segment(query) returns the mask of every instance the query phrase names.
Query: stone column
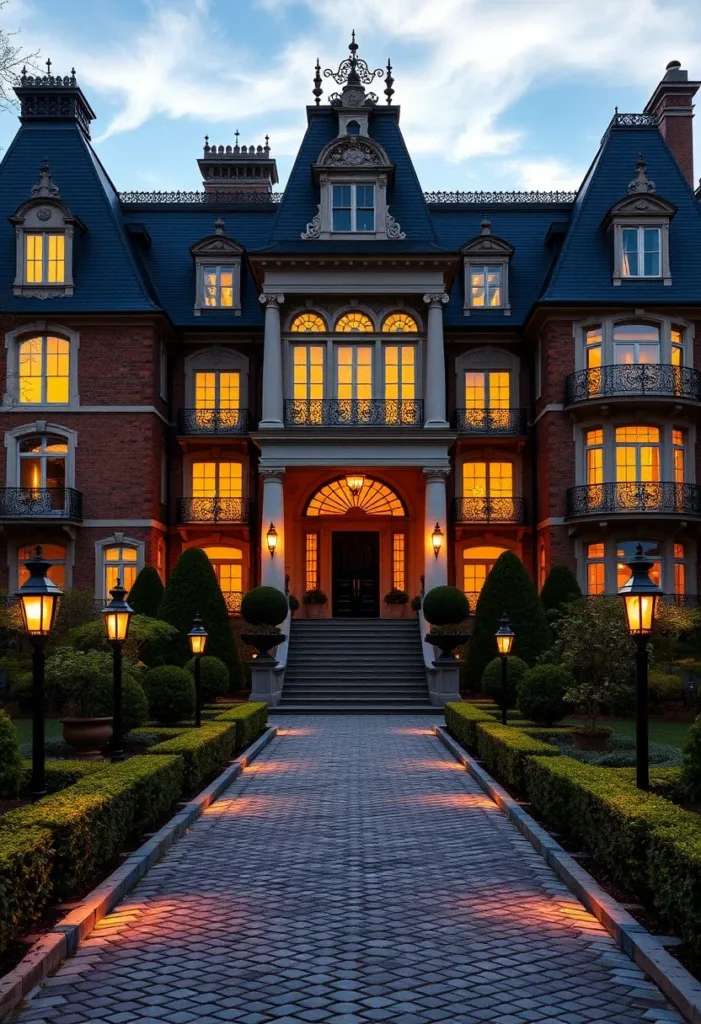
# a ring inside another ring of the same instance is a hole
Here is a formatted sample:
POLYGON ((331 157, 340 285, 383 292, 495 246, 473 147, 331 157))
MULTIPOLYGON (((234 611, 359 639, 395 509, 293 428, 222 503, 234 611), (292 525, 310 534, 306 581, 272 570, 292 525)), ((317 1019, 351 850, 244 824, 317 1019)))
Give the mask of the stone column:
POLYGON ((447 564, 448 560, 448 536, 446 486, 446 480, 450 470, 446 468, 431 468, 423 469, 426 479, 425 513, 424 522, 424 571, 426 592, 437 586, 447 585, 448 580, 447 564), (432 543, 432 534, 437 522, 443 533, 443 542, 437 558, 432 543))
POLYGON ((426 376, 424 393, 425 427, 432 428, 444 428, 448 426, 446 418, 446 385, 443 328, 443 305, 448 302, 448 295, 443 293, 424 294, 423 299, 428 305, 426 376))
POLYGON ((284 424, 283 417, 283 384, 280 316, 280 306, 284 300, 284 294, 263 294, 259 295, 259 301, 265 306, 264 351, 262 393, 262 419, 259 426, 265 428, 282 428, 284 424))
POLYGON ((269 467, 260 470, 263 481, 261 524, 261 585, 274 587, 284 593, 285 589, 285 536, 283 478, 285 467, 269 467), (267 539, 267 533, 272 521, 277 533, 277 544, 274 557, 270 555, 267 539))

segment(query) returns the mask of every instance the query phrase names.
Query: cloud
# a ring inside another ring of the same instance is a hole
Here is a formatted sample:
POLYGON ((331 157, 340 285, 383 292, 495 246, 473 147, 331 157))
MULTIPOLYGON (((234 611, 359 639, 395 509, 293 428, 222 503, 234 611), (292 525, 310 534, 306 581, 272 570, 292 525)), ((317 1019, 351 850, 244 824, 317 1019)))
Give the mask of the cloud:
POLYGON ((564 191, 577 190, 582 182, 583 174, 581 169, 554 157, 546 157, 542 159, 520 159, 516 161, 511 161, 506 165, 512 173, 515 187, 522 190, 564 191))

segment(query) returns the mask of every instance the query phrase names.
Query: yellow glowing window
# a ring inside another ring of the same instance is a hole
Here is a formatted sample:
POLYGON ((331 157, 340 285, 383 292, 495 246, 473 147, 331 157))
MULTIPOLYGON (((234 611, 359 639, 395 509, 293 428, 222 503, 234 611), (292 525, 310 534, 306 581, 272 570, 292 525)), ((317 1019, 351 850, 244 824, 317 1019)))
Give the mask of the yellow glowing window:
POLYGON ((683 335, 681 330, 677 328, 673 328, 671 331, 671 363, 675 366, 683 366, 683 335))
POLYGON ((482 497, 499 498, 513 498, 513 465, 509 462, 464 462, 463 467, 463 497, 468 498, 478 498, 482 497))
POLYGON ((305 536, 305 590, 314 590, 319 588, 319 538, 317 533, 307 533, 305 536))
POLYGON ((344 477, 323 486, 308 503, 306 516, 335 515, 342 515, 359 510, 368 515, 397 517, 405 515, 403 504, 397 495, 387 485, 366 476, 360 491, 357 496, 352 493, 344 477))
POLYGON ((672 434, 673 458, 674 482, 682 485, 685 481, 685 432, 681 429, 674 428, 672 434))
POLYGON ((234 304, 234 269, 230 267, 212 266, 203 268, 203 281, 204 303, 206 307, 217 308, 231 308, 234 304))
POLYGON ((404 313, 393 313, 386 317, 382 325, 382 331, 391 333, 400 332, 415 333, 419 330, 416 321, 412 316, 404 313))
POLYGON ((501 307, 502 283, 502 266, 470 266, 470 302, 473 307, 501 307))
POLYGON ((463 553, 464 562, 463 569, 463 588, 467 595, 470 602, 470 608, 473 613, 475 605, 485 581, 495 562, 505 549, 499 547, 483 545, 465 549, 463 553))
POLYGON ((319 400, 324 398, 324 345, 295 345, 292 350, 293 360, 293 398, 297 400, 319 400))
POLYGON ((586 462, 587 484, 592 485, 603 483, 603 432, 600 430, 592 430, 586 432, 586 462))
POLYGON ((601 328, 597 327, 586 331, 585 337, 586 351, 586 364, 588 369, 596 368, 602 365, 602 337, 601 328))
POLYGON ((240 611, 243 592, 243 551, 238 548, 221 545, 216 545, 203 548, 212 565, 229 613, 235 613, 240 611))
POLYGON ((291 326, 291 331, 297 333, 318 333, 326 331, 326 325, 322 317, 315 313, 304 313, 297 316, 294 320, 291 326))
POLYGON ((44 236, 41 234, 26 234, 26 254, 25 277, 27 283, 42 283, 44 278, 43 275, 43 246, 44 236))
POLYGON ((389 345, 384 347, 385 392, 385 399, 389 401, 411 400, 415 399, 415 347, 411 345, 389 345))
POLYGON ((393 546, 393 589, 405 590, 405 535, 402 533, 395 533, 392 538, 393 546))
POLYGON ((18 357, 19 382, 18 395, 20 404, 67 404, 70 399, 70 344, 66 339, 50 336, 43 336, 28 339, 20 343, 18 357))
POLYGON ((198 461, 192 463, 192 498, 242 498, 242 464, 237 462, 231 462, 198 461))
POLYGON ((42 283, 63 284, 65 280, 65 236, 61 234, 39 233, 27 233, 25 237, 25 280, 27 284, 37 284, 42 283))
POLYGON ((54 235, 47 235, 48 248, 47 259, 47 279, 49 283, 63 283, 65 279, 65 239, 64 235, 54 235))
POLYGON ((236 371, 197 371, 195 375, 195 408, 201 410, 238 410, 240 406, 240 373, 236 371))
POLYGON ((675 543, 673 547, 674 565, 674 593, 677 595, 682 595, 686 593, 685 573, 685 565, 684 561, 685 553, 684 545, 680 543, 675 543))
POLYGON ((104 548, 103 558, 104 562, 104 575, 105 591, 103 597, 108 600, 109 592, 117 585, 117 578, 121 581, 122 585, 128 592, 134 584, 138 569, 138 555, 135 548, 121 545, 104 548))
POLYGON ((587 545, 587 593, 590 595, 600 594, 605 592, 605 578, 604 543, 593 543, 587 545))
POLYGON ((373 349, 368 346, 344 346, 337 347, 337 399, 342 400, 356 399, 367 400, 372 399, 372 365, 373 349))
POLYGON ((616 482, 660 482, 659 429, 655 427, 639 426, 618 427, 615 434, 616 444, 616 482))
POLYGON ((372 322, 368 316, 360 312, 351 312, 340 317, 335 326, 335 330, 339 332, 357 332, 368 333, 373 332, 374 328, 372 322))
MULTIPOLYGON (((53 544, 42 544, 42 558, 51 563, 47 573, 48 577, 59 587, 64 588, 66 584, 66 574, 67 550, 65 546, 53 544)), ((31 545, 19 548, 17 553, 18 569, 18 586, 22 586, 29 577, 29 572, 24 563, 35 557, 35 547, 31 545)))
POLYGON ((508 409, 510 405, 510 379, 508 371, 493 371, 489 372, 469 371, 465 375, 465 406, 466 410, 501 409, 508 409))

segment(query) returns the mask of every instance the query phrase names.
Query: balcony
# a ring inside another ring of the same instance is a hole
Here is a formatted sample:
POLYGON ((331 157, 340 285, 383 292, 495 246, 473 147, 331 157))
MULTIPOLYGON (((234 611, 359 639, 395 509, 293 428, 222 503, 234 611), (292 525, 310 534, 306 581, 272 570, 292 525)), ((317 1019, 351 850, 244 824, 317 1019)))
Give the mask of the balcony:
POLYGON ((572 405, 580 402, 616 398, 667 398, 697 402, 701 401, 701 372, 690 367, 683 367, 664 364, 640 364, 636 365, 607 365, 580 371, 570 375, 566 380, 565 405, 572 405))
POLYGON ((526 517, 526 504, 524 498, 502 498, 475 497, 471 498, 454 498, 454 520, 456 524, 485 523, 516 524, 524 524, 526 517))
POLYGON ((423 402, 419 400, 345 399, 333 399, 313 400, 294 399, 285 401, 285 426, 305 426, 339 427, 344 426, 401 428, 421 426, 423 422, 423 402))
POLYGON ((0 489, 0 521, 9 522, 82 522, 83 517, 82 506, 82 493, 72 488, 55 487, 47 488, 27 488, 15 487, 0 489))
POLYGON ((514 409, 457 409, 455 416, 455 425, 460 434, 499 436, 521 436, 526 434, 526 413, 524 409, 512 408, 514 409))
POLYGON ((243 592, 233 591, 222 591, 222 595, 224 598, 228 611, 230 615, 239 615, 241 612, 241 608, 243 596, 243 592))
POLYGON ((247 409, 179 409, 178 414, 177 431, 180 436, 242 435, 248 433, 249 423, 249 414, 247 409))
POLYGON ((694 484, 683 484, 672 482, 626 482, 622 483, 606 483, 580 486, 569 489, 567 493, 566 517, 570 519, 582 517, 616 514, 657 513, 661 515, 675 515, 701 517, 701 487, 694 484))
POLYGON ((242 498, 226 498, 214 497, 208 498, 189 497, 177 499, 177 521, 181 524, 210 524, 217 523, 240 524, 247 524, 249 517, 249 500, 242 498))

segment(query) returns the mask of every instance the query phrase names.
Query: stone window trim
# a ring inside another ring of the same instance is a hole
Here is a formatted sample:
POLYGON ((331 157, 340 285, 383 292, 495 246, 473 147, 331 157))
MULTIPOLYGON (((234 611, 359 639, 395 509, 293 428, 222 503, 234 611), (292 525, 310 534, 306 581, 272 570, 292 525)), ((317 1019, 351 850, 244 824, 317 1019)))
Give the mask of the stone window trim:
POLYGON ((491 223, 485 218, 481 225, 481 234, 472 239, 462 246, 460 251, 463 257, 464 269, 464 292, 463 315, 468 316, 474 313, 501 311, 504 316, 511 316, 509 288, 509 274, 510 262, 514 253, 514 248, 508 241, 491 234, 491 223), (501 269, 501 300, 498 306, 476 306, 472 304, 471 287, 471 272, 474 267, 497 266, 501 269))
MULTIPOLYGON (((588 546, 593 543, 604 545, 603 559, 596 559, 604 564, 605 593, 614 594, 618 591, 617 578, 617 565, 619 560, 616 553, 618 544, 622 542, 632 542, 640 539, 638 530, 627 530, 621 523, 619 529, 610 533, 586 534, 575 540, 575 552, 577 568, 577 579, 584 595, 588 593, 588 546)), ((674 558, 674 543, 683 543, 686 583, 685 590, 687 594, 695 593, 697 544, 690 536, 671 535, 657 524, 649 529, 642 540, 660 543, 661 550, 661 585, 665 594, 674 594, 674 564, 680 560, 674 558)))
MULTIPOLYGON (((8 575, 11 591, 18 589, 19 577, 19 551, 22 547, 33 546, 36 542, 36 537, 32 536, 30 540, 19 540, 15 543, 8 543, 7 548, 7 555, 8 575)), ((65 585, 66 589, 72 586, 72 580, 75 561, 75 539, 65 531, 55 541, 66 548, 65 573, 65 585)), ((46 543, 54 543, 53 538, 46 543)))
POLYGON ((363 336, 371 339, 375 334, 382 334, 385 338, 396 337, 396 333, 382 332, 382 324, 391 313, 404 313, 416 320, 418 332, 406 332, 406 338, 417 338, 425 334, 426 327, 424 319, 418 310, 401 302, 396 302, 380 307, 373 307, 351 298, 351 301, 338 307, 324 307, 313 305, 295 308, 286 318, 283 333, 294 339, 309 338, 323 339, 328 335, 333 335, 337 339, 347 339, 352 332, 335 332, 335 325, 344 314, 355 312, 362 312, 373 322, 374 332, 363 336), (297 317, 305 313, 317 314, 327 325, 325 331, 313 332, 292 332, 291 327, 297 317))
POLYGON ((605 230, 613 232, 613 263, 612 282, 614 286, 639 282, 649 282, 662 281, 663 285, 668 286, 672 284, 672 279, 670 263, 669 230, 671 220, 676 212, 676 207, 655 194, 645 193, 630 195, 616 204, 608 211, 604 223, 605 230), (624 228, 644 228, 647 227, 660 229, 660 274, 656 276, 647 275, 629 276, 623 274, 623 242, 622 233, 624 228))
POLYGON ((19 487, 20 474, 19 469, 19 448, 21 440, 37 435, 45 435, 49 434, 60 437, 65 440, 68 449, 65 462, 65 488, 75 488, 75 452, 78 445, 78 435, 76 431, 45 420, 38 420, 31 423, 25 423, 5 432, 4 441, 7 453, 6 460, 6 487, 19 487))
POLYGON ((15 227, 16 241, 16 272, 13 287, 13 295, 41 299, 66 297, 74 295, 73 261, 75 228, 85 231, 84 227, 78 218, 74 217, 66 205, 59 200, 43 197, 31 199, 20 207, 14 216, 10 218, 15 227), (59 283, 39 282, 27 282, 26 277, 26 256, 27 238, 28 234, 40 234, 45 237, 49 235, 62 235, 64 239, 64 281, 59 283))
POLYGON ((215 223, 216 233, 201 240, 190 247, 195 265, 195 293, 194 316, 209 315, 217 316, 228 313, 237 316, 241 316, 241 280, 244 249, 238 243, 224 235, 224 222, 219 218, 215 223), (206 270, 217 268, 232 270, 233 276, 233 306, 207 306, 205 302, 205 292, 204 279, 206 270))
POLYGON ((672 430, 681 429, 685 430, 685 484, 696 484, 696 468, 693 454, 696 450, 697 432, 695 423, 683 416, 675 416, 672 421, 667 415, 657 414, 653 410, 642 415, 633 416, 622 412, 604 419, 600 418, 577 422, 574 428, 575 452, 575 485, 587 485, 586 444, 586 431, 595 430, 603 431, 603 483, 616 483, 616 446, 615 433, 617 428, 628 426, 648 426, 659 429, 660 472, 660 482, 674 481, 672 430))
POLYGON ((455 362, 456 380, 456 408, 464 408, 465 384, 465 372, 498 371, 509 372, 510 407, 515 408, 520 407, 520 382, 519 378, 520 362, 518 355, 510 351, 492 346, 481 346, 464 352, 457 356, 455 362))
POLYGON ((111 535, 95 541, 95 594, 96 600, 109 600, 109 595, 105 593, 105 552, 107 548, 120 546, 132 548, 137 552, 136 569, 137 576, 145 564, 145 541, 129 537, 119 530, 111 535))
MULTIPOLYGON (((238 350, 222 345, 200 348, 186 357, 184 362, 185 378, 185 407, 191 409, 195 408, 195 376, 196 372, 221 371, 234 371, 240 373, 240 405, 242 410, 248 408, 249 367, 250 359, 238 350)), ((307 335, 295 335, 294 337, 307 337, 307 335)))
POLYGON ((78 354, 80 346, 80 333, 60 324, 45 320, 38 320, 5 333, 6 360, 7 370, 5 389, 2 399, 2 407, 4 411, 13 410, 31 411, 62 409, 60 410, 77 409, 80 405, 78 386, 78 354), (67 340, 70 346, 69 363, 69 403, 58 403, 32 404, 19 402, 19 349, 22 342, 37 336, 55 336, 67 340))
POLYGON ((587 332, 597 327, 601 327, 602 339, 602 365, 612 365, 614 361, 614 330, 616 326, 628 324, 652 325, 658 328, 660 336, 660 362, 664 365, 672 364, 671 345, 671 330, 677 328, 682 330, 683 366, 693 366, 694 324, 680 316, 662 316, 653 312, 649 312, 643 308, 637 308, 607 317, 591 317, 574 324, 575 356, 575 371, 587 369, 586 344, 587 332))
POLYGON ((315 217, 307 225, 300 237, 304 240, 328 240, 355 241, 382 240, 403 240, 406 235, 389 211, 387 192, 390 167, 341 167, 337 170, 326 168, 318 174, 319 194, 320 200, 315 217), (375 225, 374 231, 334 231, 332 221, 333 185, 374 185, 375 225))
POLYGON ((519 456, 512 451, 486 445, 482 446, 477 445, 468 449, 456 462, 455 477, 456 497, 471 497, 463 494, 464 478, 464 465, 468 463, 510 463, 512 467, 512 498, 519 498, 523 496, 522 461, 519 456))

